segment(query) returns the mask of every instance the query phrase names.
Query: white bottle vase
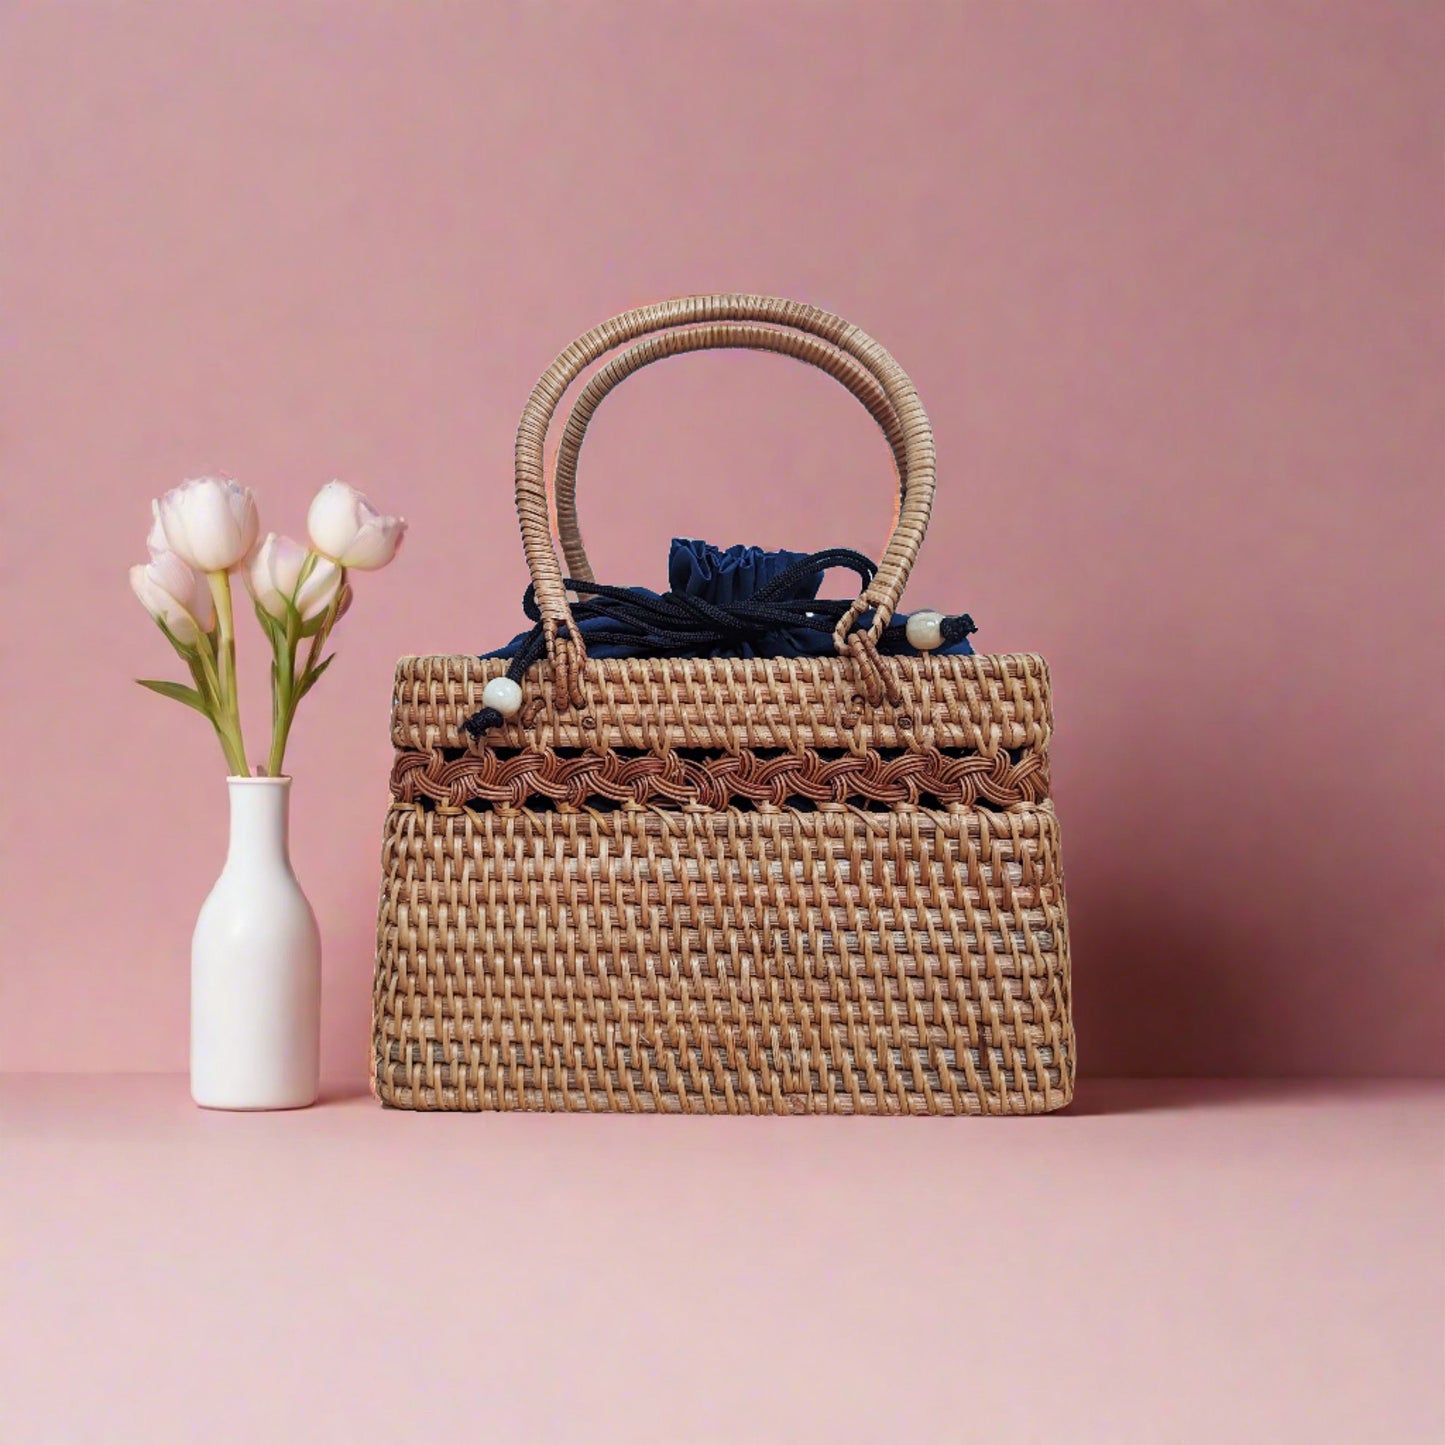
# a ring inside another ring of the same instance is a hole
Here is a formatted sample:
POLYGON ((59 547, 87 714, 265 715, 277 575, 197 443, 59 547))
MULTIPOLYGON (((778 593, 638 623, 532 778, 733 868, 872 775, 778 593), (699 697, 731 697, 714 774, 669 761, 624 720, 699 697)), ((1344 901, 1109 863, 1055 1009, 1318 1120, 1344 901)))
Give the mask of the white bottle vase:
POLYGON ((190 1078, 194 1103, 207 1108, 234 1110, 290 1109, 312 1105, 319 1088, 320 938, 315 916, 291 866, 288 849, 290 777, 230 777, 230 838, 225 867, 200 911, 192 942, 190 1078))

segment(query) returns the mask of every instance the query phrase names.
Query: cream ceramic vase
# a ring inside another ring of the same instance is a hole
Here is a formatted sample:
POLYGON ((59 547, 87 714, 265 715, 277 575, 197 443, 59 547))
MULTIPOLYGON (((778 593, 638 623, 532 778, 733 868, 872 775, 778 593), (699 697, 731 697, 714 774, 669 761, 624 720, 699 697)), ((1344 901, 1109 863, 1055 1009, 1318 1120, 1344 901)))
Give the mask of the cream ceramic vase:
POLYGON ((201 909, 192 941, 190 1077, 192 1099, 202 1107, 232 1110, 290 1109, 311 1105, 318 1095, 321 951, 318 924, 289 860, 289 778, 230 777, 230 837, 225 867, 201 909))

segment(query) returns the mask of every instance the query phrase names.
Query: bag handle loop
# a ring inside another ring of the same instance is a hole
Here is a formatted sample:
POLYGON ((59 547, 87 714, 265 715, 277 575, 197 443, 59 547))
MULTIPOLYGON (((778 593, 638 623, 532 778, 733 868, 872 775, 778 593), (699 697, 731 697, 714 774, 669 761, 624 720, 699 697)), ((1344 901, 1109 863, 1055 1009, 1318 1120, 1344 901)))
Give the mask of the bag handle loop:
POLYGON ((568 604, 561 565, 552 541, 544 451, 546 433, 562 396, 588 365, 610 350, 639 337, 699 323, 734 321, 767 323, 823 338, 871 371, 894 410, 903 435, 908 484, 894 529, 873 579, 842 616, 833 635, 838 652, 854 655, 865 677, 870 702, 887 690, 877 657, 876 640, 895 610, 926 530, 935 484, 935 455, 931 426, 910 379, 888 352, 864 332, 830 312, 779 298, 727 293, 683 298, 627 311, 586 332, 561 353, 538 381, 522 413, 515 448, 516 502, 524 549, 542 622, 546 648, 556 670, 558 687, 575 702, 582 703, 581 669, 586 660, 585 646, 568 604), (876 613, 867 631, 853 631, 858 618, 871 607, 876 613))
POLYGON ((874 375, 847 353, 815 335, 751 323, 724 322, 658 333, 619 353, 595 373, 577 399, 568 418, 553 469, 552 491, 558 532, 568 577, 592 583, 597 580, 587 555, 578 518, 576 495, 578 459, 589 427, 600 404, 620 383, 641 369, 672 356, 710 349, 742 349, 776 353, 813 365, 843 384, 862 404, 886 435, 900 480, 900 500, 907 488, 907 458, 905 438, 895 411, 874 375))

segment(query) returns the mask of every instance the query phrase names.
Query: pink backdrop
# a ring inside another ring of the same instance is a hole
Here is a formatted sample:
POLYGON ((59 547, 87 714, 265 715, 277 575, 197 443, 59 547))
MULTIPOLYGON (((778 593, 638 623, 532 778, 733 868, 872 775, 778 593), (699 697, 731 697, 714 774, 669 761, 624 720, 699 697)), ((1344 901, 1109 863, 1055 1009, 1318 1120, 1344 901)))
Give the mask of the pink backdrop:
MULTIPOLYGON (((687 291, 748 288, 836 308, 875 334, 910 370, 935 421, 942 467, 936 521, 908 600, 971 610, 988 648, 1043 651, 1054 667, 1059 733, 1054 765, 1074 919, 1078 1023, 1086 1072, 1429 1073, 1442 1067, 1440 561, 1442 12, 1428 5, 970 4, 439 6, 211 2, 205 5, 9 5, 3 19, 6 590, 4 1063, 9 1069, 183 1069, 189 927, 224 850, 222 760, 200 720, 133 687, 171 661, 125 589, 125 567, 142 556, 148 497, 187 475, 222 468, 259 489, 266 523, 295 531, 314 486, 340 474, 412 519, 409 546, 394 570, 362 582, 338 663, 297 726, 295 854, 327 940, 325 1062, 331 1076, 364 1075, 391 662, 404 651, 475 651, 515 629, 525 579, 509 496, 512 429, 532 381, 574 334, 623 307, 687 291)), ((604 577, 656 583, 673 532, 782 545, 880 547, 890 506, 886 448, 845 394, 780 358, 680 360, 634 381, 601 414, 583 464, 583 522, 604 577)), ((252 753, 265 709, 252 687, 252 753)))

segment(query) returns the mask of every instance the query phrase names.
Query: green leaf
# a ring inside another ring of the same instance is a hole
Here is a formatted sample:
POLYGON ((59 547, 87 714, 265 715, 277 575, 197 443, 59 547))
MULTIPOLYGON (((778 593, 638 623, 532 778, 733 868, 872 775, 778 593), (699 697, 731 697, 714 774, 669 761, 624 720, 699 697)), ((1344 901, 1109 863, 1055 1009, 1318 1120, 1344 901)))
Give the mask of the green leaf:
POLYGON ((138 684, 154 692, 182 703, 209 717, 210 711, 201 693, 180 683, 167 680, 137 679, 138 684))
POLYGON ((211 716, 211 702, 209 685, 204 667, 197 652, 192 652, 187 659, 188 665, 196 687, 196 692, 206 705, 205 710, 208 716, 211 716))
POLYGON ((154 618, 156 624, 178 655, 189 662, 197 653, 197 648, 195 644, 183 644, 161 618, 154 618))
POLYGON ((319 679, 336 656, 333 652, 313 668, 302 678, 297 688, 295 696, 298 702, 304 696, 319 679))
POLYGON ((257 603, 254 608, 258 621, 271 642, 274 649, 284 648, 286 644, 286 636, 284 624, 275 619, 257 603))

